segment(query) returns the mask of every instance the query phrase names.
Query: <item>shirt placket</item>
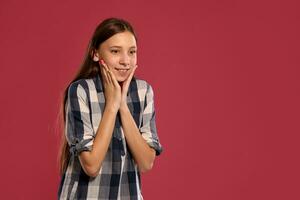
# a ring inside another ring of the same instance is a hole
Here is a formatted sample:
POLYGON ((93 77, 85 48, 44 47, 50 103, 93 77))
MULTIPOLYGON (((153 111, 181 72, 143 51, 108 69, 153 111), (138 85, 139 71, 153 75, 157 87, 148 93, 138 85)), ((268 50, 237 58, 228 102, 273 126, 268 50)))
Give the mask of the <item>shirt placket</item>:
POLYGON ((121 136, 122 140, 121 141, 123 144, 123 153, 121 155, 121 161, 122 159, 121 168, 119 185, 118 194, 118 200, 121 200, 121 186, 122 186, 121 182, 124 168, 126 155, 127 154, 126 147, 126 143, 125 138, 122 127, 120 127, 121 132, 121 136))

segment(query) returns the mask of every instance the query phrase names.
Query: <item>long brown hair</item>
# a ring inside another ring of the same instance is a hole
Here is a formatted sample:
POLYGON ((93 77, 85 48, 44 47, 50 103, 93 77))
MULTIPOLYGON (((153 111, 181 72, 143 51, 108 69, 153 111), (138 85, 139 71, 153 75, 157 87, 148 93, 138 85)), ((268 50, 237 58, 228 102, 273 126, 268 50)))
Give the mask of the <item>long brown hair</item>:
POLYGON ((69 146, 64 133, 65 129, 64 128, 66 119, 65 118, 66 115, 65 110, 65 106, 67 98, 67 92, 70 84, 80 79, 86 78, 90 78, 98 74, 101 76, 98 62, 93 61, 94 52, 99 48, 102 43, 114 35, 123 32, 128 31, 132 33, 137 41, 137 37, 135 33, 133 28, 128 21, 118 18, 107 18, 100 23, 96 28, 86 50, 86 52, 82 63, 78 71, 73 79, 64 91, 61 104, 60 115, 64 115, 60 118, 63 119, 62 124, 61 133, 62 131, 61 137, 61 141, 59 155, 59 169, 61 176, 65 172, 70 158, 69 146))

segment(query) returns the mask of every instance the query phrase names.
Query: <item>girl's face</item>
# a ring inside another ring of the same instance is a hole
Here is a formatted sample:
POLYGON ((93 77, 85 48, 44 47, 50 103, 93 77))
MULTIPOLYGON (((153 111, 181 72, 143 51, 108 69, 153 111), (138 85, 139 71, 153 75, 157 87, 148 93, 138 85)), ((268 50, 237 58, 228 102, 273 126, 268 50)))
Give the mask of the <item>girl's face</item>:
POLYGON ((114 74, 118 82, 122 82, 126 80, 137 62, 137 50, 136 41, 134 36, 130 31, 126 31, 121 33, 117 33, 102 43, 96 52, 94 56, 100 59, 103 59, 106 64, 114 74))

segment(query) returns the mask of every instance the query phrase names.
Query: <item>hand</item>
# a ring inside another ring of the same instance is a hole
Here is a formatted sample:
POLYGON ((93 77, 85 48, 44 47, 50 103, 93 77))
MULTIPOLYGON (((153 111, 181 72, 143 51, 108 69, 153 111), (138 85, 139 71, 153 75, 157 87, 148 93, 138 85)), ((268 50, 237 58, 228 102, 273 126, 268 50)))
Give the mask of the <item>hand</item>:
POLYGON ((99 61, 101 74, 102 74, 104 91, 105 99, 106 103, 105 104, 105 108, 107 108, 111 109, 115 112, 118 112, 121 102, 121 88, 113 73, 112 73, 102 59, 99 61))
POLYGON ((121 96, 121 102, 120 109, 122 109, 126 107, 127 105, 127 95, 129 87, 131 81, 135 71, 137 67, 137 66, 138 65, 134 66, 130 74, 126 80, 122 83, 121 88, 122 93, 121 96))

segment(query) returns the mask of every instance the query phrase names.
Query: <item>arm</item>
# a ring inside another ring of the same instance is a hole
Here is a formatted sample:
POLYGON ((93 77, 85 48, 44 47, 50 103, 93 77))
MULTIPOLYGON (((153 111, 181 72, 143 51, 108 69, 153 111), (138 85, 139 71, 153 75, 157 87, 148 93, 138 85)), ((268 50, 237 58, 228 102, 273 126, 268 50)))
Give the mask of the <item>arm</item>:
POLYGON ((82 167, 86 174, 92 177, 98 176, 103 161, 107 152, 112 136, 115 124, 116 115, 119 109, 121 100, 121 89, 119 85, 116 81, 113 82, 110 77, 112 72, 106 68, 100 67, 101 73, 104 80, 103 83, 104 90, 106 103, 105 104, 105 109, 97 131, 96 136, 93 143, 93 148, 89 151, 84 151, 79 154, 79 159, 82 167))
POLYGON ((101 167, 102 163, 104 159, 110 143, 115 123, 116 116, 117 112, 113 109, 108 108, 110 107, 105 107, 105 109, 97 131, 96 136, 94 140, 93 147, 91 151, 84 151, 79 154, 79 159, 82 167, 85 172, 88 176, 95 177, 97 176, 101 167))
POLYGON ((145 139, 144 139, 139 131, 127 105, 128 104, 123 104, 125 105, 120 108, 120 113, 122 125, 124 132, 125 137, 131 151, 133 155, 134 159, 137 164, 139 169, 141 172, 145 172, 150 171, 152 167, 155 159, 155 150, 148 145, 145 139))
MULTIPOLYGON (((139 131, 131 114, 127 105, 127 95, 130 82, 137 67, 136 64, 132 69, 132 70, 128 78, 123 82, 121 87, 117 81, 113 73, 108 70, 109 80, 111 80, 118 89, 118 91, 122 86, 121 95, 121 100, 119 106, 119 110, 121 118, 121 121, 124 132, 125 137, 128 144, 130 148, 134 158, 138 166, 140 171, 144 172, 148 171, 152 168, 156 153, 154 149, 149 146, 149 144, 155 148, 155 144, 150 141, 147 145, 147 141, 143 137, 139 131)), ((152 133, 148 131, 145 133, 145 137, 151 137, 152 133)), ((147 109, 152 110, 153 106, 150 103, 147 109)), ((103 63, 104 66, 107 70, 108 68, 105 63, 103 63)), ((145 130, 152 127, 146 126, 145 130)), ((153 96, 150 92, 150 98, 153 96)), ((158 149, 158 154, 160 153, 160 149, 158 149)))

